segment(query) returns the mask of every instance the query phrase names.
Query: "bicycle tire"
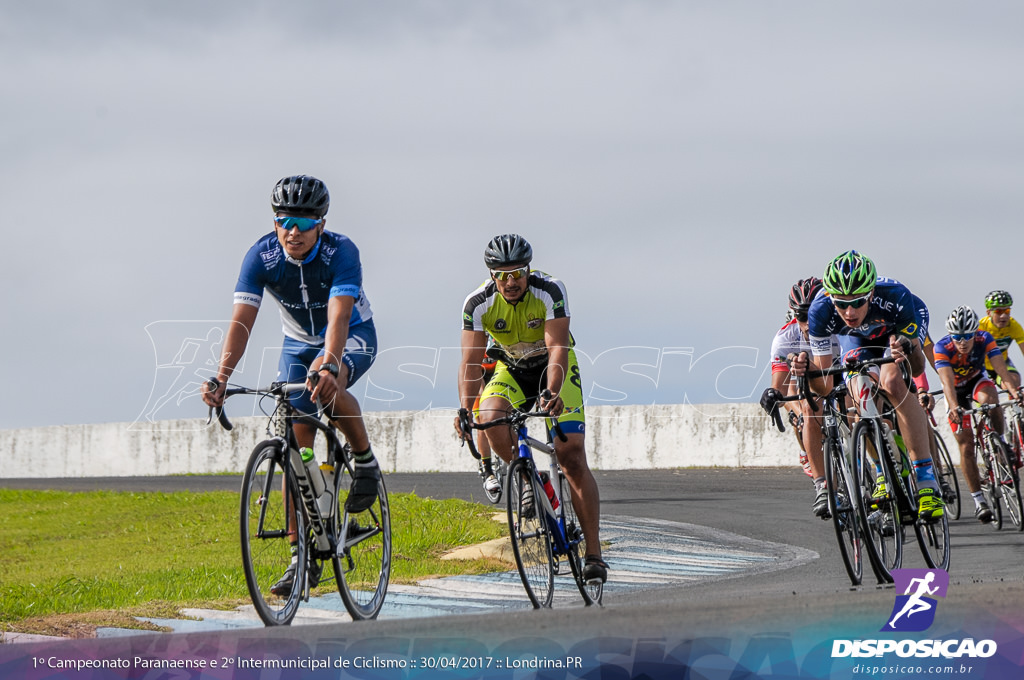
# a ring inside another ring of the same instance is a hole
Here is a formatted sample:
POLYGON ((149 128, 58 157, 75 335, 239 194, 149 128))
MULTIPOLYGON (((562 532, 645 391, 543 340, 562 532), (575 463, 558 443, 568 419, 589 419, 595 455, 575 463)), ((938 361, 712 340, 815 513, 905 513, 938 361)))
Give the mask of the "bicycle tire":
POLYGON ((958 477, 946 444, 943 438, 935 428, 930 428, 937 447, 938 455, 941 460, 942 472, 940 476, 940 481, 945 481, 952 493, 949 498, 943 497, 946 504, 947 512, 952 512, 952 519, 957 520, 961 517, 961 498, 958 477))
POLYGON ((518 458, 509 465, 506 493, 507 515, 513 554, 522 583, 534 608, 546 608, 551 606, 553 596, 554 562, 551 538, 540 499, 545 493, 538 481, 533 461, 527 458, 518 458), (530 489, 532 493, 532 504, 524 502, 524 489, 530 489))
POLYGON ((863 576, 863 544, 859 514, 856 502, 857 490, 847 465, 841 443, 826 437, 825 450, 825 461, 826 483, 828 490, 828 505, 839 546, 841 556, 852 585, 861 585, 863 576))
POLYGON ((875 464, 870 455, 870 450, 877 442, 875 422, 864 418, 855 425, 852 437, 855 454, 860 466, 862 507, 864 511, 865 545, 874 571, 879 583, 894 583, 891 571, 902 566, 904 536, 905 532, 896 496, 895 484, 902 484, 902 480, 898 480, 889 455, 884 450, 879 452, 882 473, 876 477, 875 464), (874 499, 872 493, 879 476, 885 482, 887 492, 885 497, 874 499))
MULTIPOLYGON (((934 521, 928 522, 919 518, 915 520, 914 527, 917 540, 925 561, 928 567, 948 570, 951 556, 948 512, 944 511, 943 515, 934 521)), ((909 475, 911 498, 917 499, 917 486, 915 474, 909 475)))
POLYGON ((981 490, 988 505, 993 513, 993 519, 990 524, 994 530, 1001 530, 1003 526, 1003 515, 1001 499, 1002 494, 998 486, 993 483, 994 477, 993 473, 994 467, 990 451, 983 437, 976 437, 976 456, 979 449, 985 467, 979 471, 981 490))
POLYGON ((378 482, 378 497, 366 511, 350 514, 344 508, 349 490, 344 467, 339 467, 339 474, 335 474, 335 495, 337 506, 333 519, 334 536, 344 547, 333 556, 332 561, 338 591, 348 612, 354 620, 371 620, 378 616, 385 600, 389 583, 392 560, 392 542, 389 501, 383 477, 378 482))
POLYGON ((578 517, 575 512, 571 496, 571 490, 563 471, 559 468, 558 472, 559 482, 559 496, 561 500, 565 529, 566 538, 569 545, 568 559, 572 575, 586 606, 601 605, 603 598, 603 583, 598 580, 590 582, 585 581, 582 574, 584 557, 586 553, 585 542, 578 517))
POLYGON ((247 464, 241 490, 240 525, 241 552, 246 582, 255 610, 266 626, 288 625, 296 614, 304 588, 296 587, 306 579, 306 540, 297 540, 294 545, 297 563, 294 586, 287 598, 274 595, 270 589, 282 576, 293 560, 291 537, 307 535, 303 512, 289 512, 285 487, 293 499, 300 498, 294 476, 287 471, 287 454, 277 441, 265 441, 255 447, 247 464))
POLYGON ((994 477, 1001 489, 1001 498, 1006 512, 1017 531, 1024 531, 1024 499, 1022 499, 1019 476, 1015 466, 1012 461, 1012 454, 1004 441, 997 437, 992 437, 991 442, 993 446, 994 472, 994 477))

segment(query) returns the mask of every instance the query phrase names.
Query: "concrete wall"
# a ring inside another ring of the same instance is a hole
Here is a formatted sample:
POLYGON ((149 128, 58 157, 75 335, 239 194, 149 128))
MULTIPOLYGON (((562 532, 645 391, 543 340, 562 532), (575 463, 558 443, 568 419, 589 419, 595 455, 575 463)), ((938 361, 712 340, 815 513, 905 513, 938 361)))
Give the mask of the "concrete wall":
MULTIPOLYGON (((0 477, 17 478, 162 475, 243 471, 253 446, 266 437, 266 417, 234 418, 235 429, 227 433, 215 423, 209 426, 202 419, 167 421, 62 426, 0 431, 0 450, 4 451, 0 477)), ((716 404, 712 405, 679 405, 596 407, 587 410, 587 447, 591 466, 598 469, 636 469, 721 466, 728 467, 797 466, 799 453, 791 430, 779 434, 756 404, 716 404)), ((467 449, 460 447, 453 430, 453 411, 421 411, 364 414, 376 455, 385 471, 412 472, 439 471, 472 471, 477 468, 467 449)), ((951 437, 947 437, 954 460, 959 460, 951 437)))

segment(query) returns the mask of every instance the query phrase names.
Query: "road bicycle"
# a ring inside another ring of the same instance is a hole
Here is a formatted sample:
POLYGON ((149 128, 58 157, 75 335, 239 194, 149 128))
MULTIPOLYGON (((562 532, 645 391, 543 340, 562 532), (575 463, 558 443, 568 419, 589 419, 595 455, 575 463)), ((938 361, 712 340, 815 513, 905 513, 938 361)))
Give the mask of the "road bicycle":
MULTIPOLYGON (((863 576, 863 546, 865 538, 864 524, 857 506, 859 496, 853 464, 849 422, 843 404, 847 389, 845 383, 839 383, 822 400, 823 457, 828 498, 828 515, 822 519, 831 519, 836 534, 841 556, 852 585, 861 585, 863 576)), ((818 408, 803 378, 797 378, 798 394, 777 400, 781 402, 806 400, 816 412, 818 408)), ((778 410, 772 414, 779 431, 785 431, 778 410)), ((804 421, 804 427, 813 426, 804 421)))
MULTIPOLYGON (((265 388, 227 387, 224 399, 244 393, 264 399, 274 399, 273 409, 265 410, 268 439, 256 445, 248 461, 241 489, 240 530, 242 557, 247 586, 257 614, 267 626, 286 625, 292 621, 302 600, 308 601, 312 588, 334 580, 345 607, 354 620, 373 619, 379 614, 388 589, 392 552, 389 502, 383 479, 378 481, 378 495, 370 509, 354 514, 344 509, 349 487, 344 478, 353 474, 349 444, 342 444, 334 426, 296 410, 287 398, 306 389, 306 382, 276 382, 265 388), (293 429, 295 423, 309 424, 324 434, 327 450, 327 462, 317 470, 314 463, 304 463, 297 447, 293 429), (270 590, 295 559, 296 567, 294 585, 287 595, 277 596, 270 590), (323 475, 323 492, 317 497, 316 474, 323 475), (326 576, 324 566, 330 562, 333 575, 326 576)), ((211 409, 224 429, 233 428, 222 408, 211 409)), ((317 374, 312 372, 308 378, 315 382, 317 374)), ((217 383, 211 380, 210 389, 216 389, 217 383)))
MULTIPOLYGON (((552 605, 555 575, 565 575, 567 566, 586 605, 601 604, 603 596, 603 582, 599 579, 584 580, 583 575, 584 538, 580 524, 573 507, 569 485, 555 457, 554 445, 550 442, 542 442, 529 435, 527 425, 529 418, 550 418, 547 412, 512 409, 508 416, 482 424, 472 422, 468 410, 460 409, 459 416, 461 431, 470 435, 465 439, 473 452, 472 431, 507 425, 517 436, 517 457, 509 464, 505 482, 507 516, 513 553, 520 578, 534 608, 546 608, 552 605), (545 472, 539 471, 532 454, 533 450, 550 455, 549 469, 545 472)), ((553 428, 560 441, 567 441, 557 423, 552 421, 553 428)))
MULTIPOLYGON (((1005 412, 1007 426, 1005 440, 1014 456, 1014 463, 1019 470, 1024 459, 1024 407, 1019 400, 1009 402, 1005 412)), ((999 394, 1008 394, 1008 390, 1000 390, 999 394)))
POLYGON ((976 456, 979 452, 985 468, 979 470, 982 492, 994 515, 992 524, 996 530, 1003 528, 1004 510, 1018 531, 1024 531, 1024 501, 1022 497, 1020 479, 1014 455, 1003 439, 992 426, 991 411, 1002 408, 1013 402, 995 404, 980 404, 971 409, 964 409, 963 414, 971 418, 975 442, 976 456))
MULTIPOLYGON (((935 448, 937 453, 933 458, 936 478, 940 481, 940 487, 946 507, 946 511, 954 521, 961 517, 961 498, 959 482, 952 459, 945 441, 939 431, 939 426, 934 416, 933 410, 926 410, 928 417, 931 434, 936 444, 935 448)), ((928 392, 937 399, 944 396, 943 390, 939 389, 928 392)))
POLYGON ((849 393, 859 417, 851 432, 852 452, 850 467, 856 489, 855 505, 864 524, 864 545, 874 572, 879 583, 893 582, 892 571, 902 566, 906 527, 913 526, 925 563, 931 568, 948 569, 950 558, 948 519, 945 513, 937 520, 927 521, 918 516, 917 481, 904 446, 896 431, 895 409, 878 391, 876 381, 868 374, 873 367, 896 362, 893 356, 861 361, 853 361, 821 371, 807 371, 806 378, 813 378, 845 374, 849 393), (875 402, 877 396, 884 403, 881 411, 875 402))

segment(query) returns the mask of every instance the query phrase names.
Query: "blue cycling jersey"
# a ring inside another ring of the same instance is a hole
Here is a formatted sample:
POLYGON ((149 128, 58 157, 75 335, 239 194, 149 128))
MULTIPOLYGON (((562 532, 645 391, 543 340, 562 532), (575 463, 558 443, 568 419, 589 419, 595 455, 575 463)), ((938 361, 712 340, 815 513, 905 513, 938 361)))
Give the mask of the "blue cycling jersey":
POLYGON ((372 318, 370 306, 362 288, 362 275, 358 249, 347 236, 325 230, 308 256, 302 262, 287 256, 275 233, 267 234, 255 243, 244 257, 234 296, 234 303, 260 306, 264 289, 268 290, 280 305, 283 331, 286 336, 311 345, 322 346, 327 324, 327 308, 330 297, 346 296, 355 298, 349 326, 354 326, 372 318))
POLYGON ((890 278, 878 277, 863 324, 856 328, 849 327, 836 310, 831 298, 821 290, 813 301, 808 312, 808 334, 813 354, 817 356, 832 355, 831 337, 836 334, 843 354, 856 347, 873 346, 882 347, 888 345, 888 335, 897 334, 910 338, 919 337, 922 321, 920 309, 928 308, 901 283, 890 278))

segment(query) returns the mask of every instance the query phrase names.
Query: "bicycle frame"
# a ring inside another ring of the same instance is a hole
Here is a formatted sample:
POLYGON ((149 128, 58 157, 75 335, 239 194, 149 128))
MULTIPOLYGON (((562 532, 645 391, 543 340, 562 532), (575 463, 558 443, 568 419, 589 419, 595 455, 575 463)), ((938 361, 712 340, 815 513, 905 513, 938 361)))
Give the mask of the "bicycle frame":
POLYGON ((543 508, 547 523, 553 539, 553 554, 560 556, 568 554, 571 549, 580 543, 580 539, 571 542, 567 536, 566 531, 564 509, 558 482, 558 467, 553 445, 549 443, 540 441, 530 436, 525 422, 517 427, 517 440, 518 458, 528 458, 533 464, 534 474, 540 486, 544 487, 540 471, 532 454, 531 450, 536 450, 547 454, 551 457, 549 467, 549 482, 552 487, 555 498, 558 502, 558 510, 554 509, 546 494, 541 494, 542 498, 534 500, 543 508))

